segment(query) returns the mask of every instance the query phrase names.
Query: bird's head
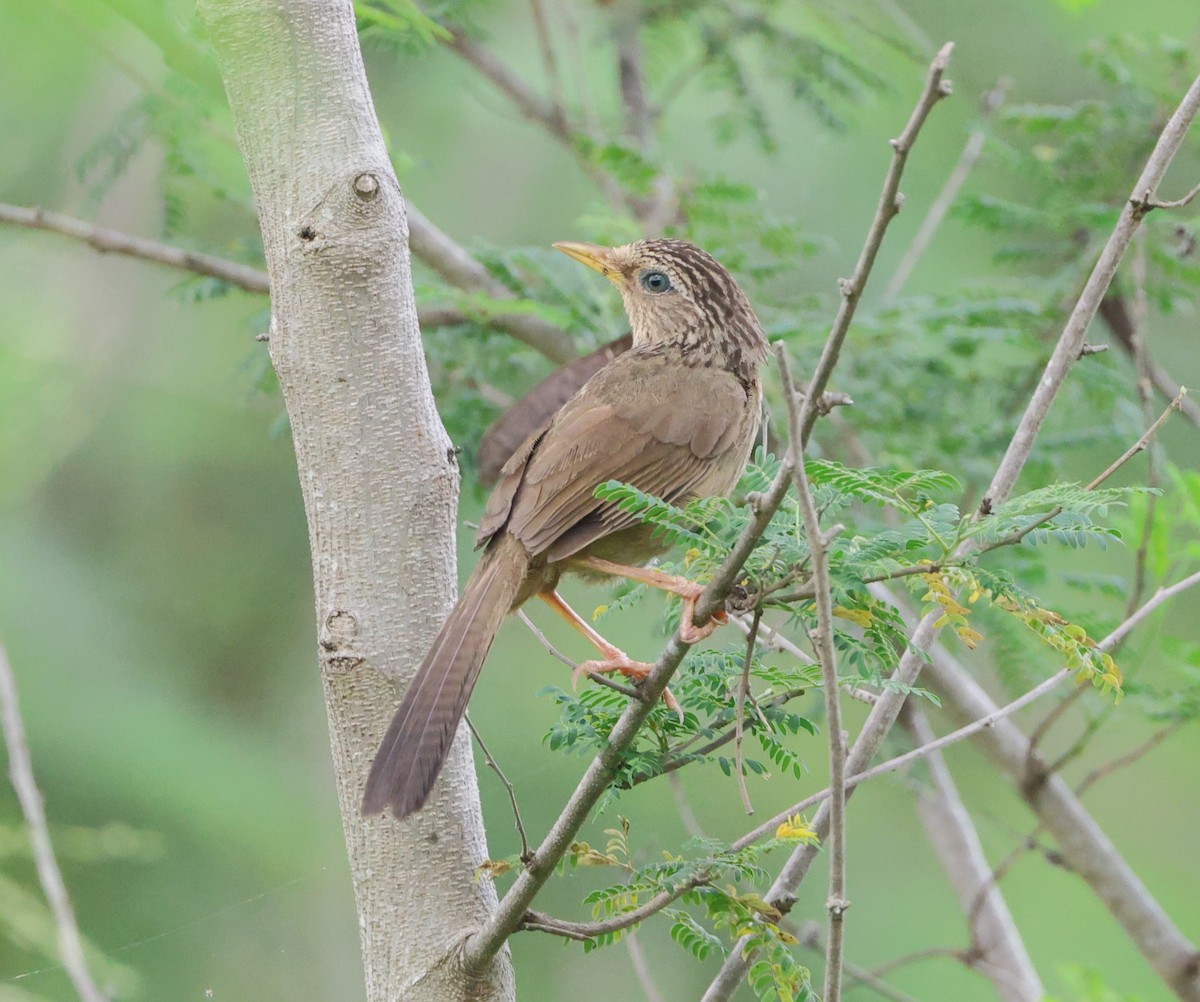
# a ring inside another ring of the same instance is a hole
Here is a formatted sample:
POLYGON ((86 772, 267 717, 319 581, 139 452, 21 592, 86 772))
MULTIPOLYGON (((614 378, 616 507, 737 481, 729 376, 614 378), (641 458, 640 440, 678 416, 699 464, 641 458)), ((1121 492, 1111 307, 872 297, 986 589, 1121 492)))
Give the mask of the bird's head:
POLYGON ((674 239, 648 239, 612 248, 583 243, 563 242, 553 244, 557 249, 607 276, 620 290, 630 323, 635 347, 655 345, 677 346, 686 359, 697 364, 717 364, 740 370, 755 370, 766 354, 766 341, 760 324, 741 288, 725 268, 710 255, 686 241, 674 239))

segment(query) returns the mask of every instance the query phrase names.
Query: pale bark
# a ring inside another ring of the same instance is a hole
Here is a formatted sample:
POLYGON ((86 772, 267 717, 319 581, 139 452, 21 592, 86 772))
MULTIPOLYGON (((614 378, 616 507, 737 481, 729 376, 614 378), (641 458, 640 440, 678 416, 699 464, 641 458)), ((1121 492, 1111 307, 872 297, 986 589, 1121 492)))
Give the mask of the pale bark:
POLYGON ((494 888, 473 873, 487 855, 469 741, 461 731, 429 807, 409 822, 361 818, 358 809, 365 772, 394 706, 395 683, 410 679, 452 601, 454 585, 453 533, 458 477, 453 451, 434 407, 415 315, 404 203, 374 115, 348 0, 204 0, 200 9, 219 58, 257 206, 271 282, 273 317, 269 344, 291 423, 311 541, 318 626, 317 649, 328 714, 339 802, 354 881, 369 1002, 514 998, 511 960, 503 950, 483 973, 467 979, 457 959, 459 941, 495 909, 494 888))

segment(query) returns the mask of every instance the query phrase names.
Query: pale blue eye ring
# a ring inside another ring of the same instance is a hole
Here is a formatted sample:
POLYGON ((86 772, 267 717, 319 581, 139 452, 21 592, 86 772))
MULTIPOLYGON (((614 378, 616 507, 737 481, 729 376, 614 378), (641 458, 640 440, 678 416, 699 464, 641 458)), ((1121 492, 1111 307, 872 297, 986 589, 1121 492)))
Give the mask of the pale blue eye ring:
POLYGON ((648 270, 641 273, 639 277, 640 283, 645 290, 652 293, 665 293, 673 289, 669 276, 661 271, 648 270))

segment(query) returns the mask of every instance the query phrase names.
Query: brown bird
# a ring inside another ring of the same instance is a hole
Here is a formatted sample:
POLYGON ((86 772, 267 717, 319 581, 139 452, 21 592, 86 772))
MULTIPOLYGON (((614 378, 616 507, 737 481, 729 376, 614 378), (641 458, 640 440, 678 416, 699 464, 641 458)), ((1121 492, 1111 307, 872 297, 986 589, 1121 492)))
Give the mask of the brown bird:
POLYGON ((544 427, 530 435, 506 463, 482 517, 477 542, 483 554, 400 705, 371 767, 362 805, 364 815, 390 808, 403 819, 424 806, 451 744, 491 643, 505 616, 536 594, 569 620, 604 656, 579 668, 644 676, 652 666, 634 661, 602 637, 558 596, 555 587, 564 572, 628 577, 679 594, 684 600, 681 637, 695 643, 714 627, 696 628, 691 616, 702 585, 640 566, 663 551, 665 545, 632 515, 593 495, 597 486, 616 479, 676 505, 730 491, 741 474, 755 438, 761 404, 759 369, 768 349, 762 328, 741 288, 716 259, 685 241, 655 238, 613 248, 562 242, 553 246, 608 277, 619 287, 632 328, 633 346, 592 376, 544 427))

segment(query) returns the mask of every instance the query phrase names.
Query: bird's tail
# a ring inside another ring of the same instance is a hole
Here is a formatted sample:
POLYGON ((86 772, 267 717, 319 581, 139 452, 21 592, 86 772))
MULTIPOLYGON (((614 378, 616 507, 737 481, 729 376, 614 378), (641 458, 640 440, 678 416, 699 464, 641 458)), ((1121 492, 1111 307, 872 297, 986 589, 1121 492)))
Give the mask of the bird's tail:
POLYGON ((375 814, 390 806, 398 818, 406 817, 424 806, 453 740, 493 638, 517 596, 529 563, 522 543, 504 534, 487 549, 434 642, 394 717, 376 755, 367 780, 361 811, 365 815, 375 814))

